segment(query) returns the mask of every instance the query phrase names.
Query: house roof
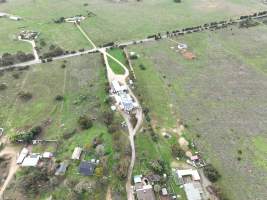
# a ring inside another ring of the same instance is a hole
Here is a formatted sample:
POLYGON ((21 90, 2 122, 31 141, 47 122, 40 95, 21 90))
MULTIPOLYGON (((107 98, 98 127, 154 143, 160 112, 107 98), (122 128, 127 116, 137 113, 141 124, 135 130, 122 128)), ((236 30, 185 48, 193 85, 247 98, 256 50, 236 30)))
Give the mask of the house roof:
POLYGON ((184 189, 188 200, 201 200, 201 196, 200 193, 198 189, 194 187, 193 183, 186 183, 188 184, 184 184, 184 189))
POLYGON ((154 192, 151 185, 145 185, 140 189, 136 190, 137 198, 139 200, 156 200, 154 192))
POLYGON ((36 167, 39 161, 40 157, 40 155, 38 154, 32 154, 28 156, 23 160, 23 162, 21 166, 25 167, 29 167, 33 166, 31 167, 36 167))
POLYGON ((84 175, 85 176, 90 176, 94 174, 94 171, 96 167, 96 164, 88 161, 83 161, 80 163, 79 170, 80 174, 84 175))
POLYGON ((200 178, 199 174, 197 170, 189 169, 185 170, 177 170, 177 174, 179 178, 182 178, 184 176, 192 176, 192 179, 195 181, 199 181, 200 179, 200 178))

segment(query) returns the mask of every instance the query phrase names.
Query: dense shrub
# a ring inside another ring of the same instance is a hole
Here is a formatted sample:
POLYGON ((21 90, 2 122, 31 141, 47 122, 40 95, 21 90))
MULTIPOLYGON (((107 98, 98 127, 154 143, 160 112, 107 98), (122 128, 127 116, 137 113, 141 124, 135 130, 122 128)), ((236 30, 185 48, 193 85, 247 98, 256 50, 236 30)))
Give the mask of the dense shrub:
POLYGON ((79 120, 78 118, 78 123, 81 128, 84 129, 88 129, 92 127, 93 125, 93 123, 92 118, 91 120, 88 116, 84 115, 82 116, 80 116, 79 120))
POLYGON ((61 95, 57 95, 55 98, 56 101, 63 101, 64 99, 65 98, 61 95))
POLYGON ((16 74, 12 74, 13 78, 18 79, 19 79, 20 75, 19 73, 14 73, 16 74))
POLYGON ((153 171, 158 174, 163 175, 164 173, 168 174, 170 169, 168 167, 168 163, 167 165, 166 161, 162 160, 154 160, 150 162, 150 166, 153 171))
POLYGON ((23 53, 25 52, 18 51, 17 53, 12 55, 13 54, 5 53, 4 53, 0 59, 0 66, 3 66, 12 65, 19 62, 26 62, 34 59, 34 55, 30 53, 29 54, 23 53))
POLYGON ((0 86, 0 91, 3 90, 4 90, 8 87, 7 86, 5 83, 1 83, 0 86))
POLYGON ((184 157, 184 151, 181 149, 179 144, 173 144, 171 147, 172 156, 176 158, 177 157, 181 158, 184 157))
POLYGON ((21 100, 26 101, 28 101, 33 98, 31 97, 33 96, 30 92, 21 91, 21 93, 20 91, 18 95, 21 100))
POLYGON ((35 127, 30 130, 31 131, 25 132, 11 136, 10 139, 11 142, 18 142, 31 143, 32 140, 38 135, 42 132, 42 127, 38 126, 35 127))
POLYGON ((44 53, 42 57, 42 58, 47 59, 45 58, 50 58, 60 56, 64 54, 64 50, 60 47, 57 47, 53 45, 50 45, 49 50, 49 52, 44 53))
POLYGON ((217 181, 221 176, 217 170, 210 164, 209 164, 205 166, 204 169, 204 173, 207 178, 212 182, 213 182, 213 183, 217 181))

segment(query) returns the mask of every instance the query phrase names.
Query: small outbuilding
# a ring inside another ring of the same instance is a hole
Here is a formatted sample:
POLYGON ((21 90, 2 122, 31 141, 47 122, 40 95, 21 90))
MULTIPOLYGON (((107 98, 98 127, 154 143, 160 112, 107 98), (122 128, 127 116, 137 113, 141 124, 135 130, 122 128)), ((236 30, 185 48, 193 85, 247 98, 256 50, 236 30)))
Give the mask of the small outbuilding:
POLYGON ((74 150, 73 154, 72 155, 71 159, 75 160, 79 160, 82 152, 82 148, 78 147, 77 146, 74 150))
POLYGON ((49 159, 53 157, 53 153, 49 152, 44 152, 42 156, 42 158, 44 158, 49 159))
POLYGON ((161 192, 163 196, 167 196, 168 194, 168 192, 166 188, 162 188, 161 192))
POLYGON ((55 173, 56 176, 63 175, 64 175, 67 170, 68 166, 68 164, 64 162, 60 163, 60 164, 55 173))

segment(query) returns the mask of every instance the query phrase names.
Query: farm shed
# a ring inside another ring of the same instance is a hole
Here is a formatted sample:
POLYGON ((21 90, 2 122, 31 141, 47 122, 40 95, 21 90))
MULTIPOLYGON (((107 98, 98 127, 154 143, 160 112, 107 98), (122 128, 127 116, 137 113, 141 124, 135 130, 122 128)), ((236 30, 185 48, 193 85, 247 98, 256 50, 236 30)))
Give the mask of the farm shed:
POLYGON ((71 159, 75 160, 79 160, 82 152, 82 148, 78 147, 77 146, 74 150, 73 154, 72 155, 71 159))
POLYGON ((141 188, 136 190, 137 198, 139 200, 156 200, 156 199, 153 189, 151 185, 145 185, 141 188))

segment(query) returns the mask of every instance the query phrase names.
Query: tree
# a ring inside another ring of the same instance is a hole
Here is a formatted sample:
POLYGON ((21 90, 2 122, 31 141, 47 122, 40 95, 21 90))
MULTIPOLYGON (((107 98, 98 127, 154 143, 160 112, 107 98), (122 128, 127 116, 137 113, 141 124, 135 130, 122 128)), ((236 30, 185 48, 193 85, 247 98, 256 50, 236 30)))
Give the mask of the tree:
POLYGON ((57 95, 55 98, 56 101, 63 101, 64 99, 65 98, 61 95, 57 95))
POLYGON ((0 90, 5 90, 7 87, 8 86, 4 83, 1 83, 0 86, 0 90))
POLYGON ((88 116, 84 115, 82 116, 80 116, 79 120, 78 118, 78 122, 81 128, 85 130, 86 129, 88 129, 92 127, 93 125, 93 123, 92 118, 91 120, 88 116))

